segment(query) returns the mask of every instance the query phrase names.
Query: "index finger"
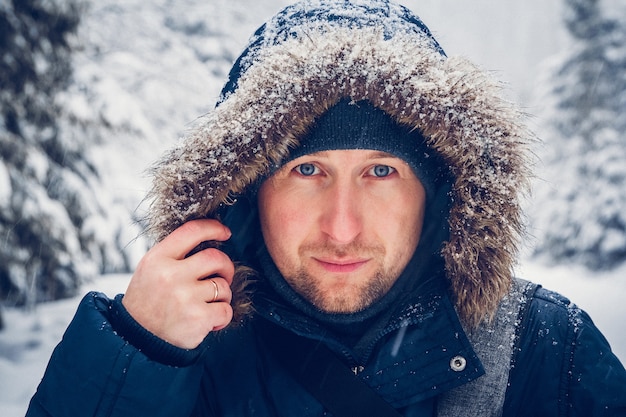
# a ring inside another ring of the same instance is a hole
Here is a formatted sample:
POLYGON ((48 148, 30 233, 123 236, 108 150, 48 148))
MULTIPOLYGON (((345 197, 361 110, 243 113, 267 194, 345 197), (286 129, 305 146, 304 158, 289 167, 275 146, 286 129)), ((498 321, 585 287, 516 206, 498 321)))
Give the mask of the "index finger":
POLYGON ((200 219, 187 222, 179 227, 157 244, 158 250, 162 252, 163 256, 181 260, 191 251, 201 243, 205 241, 224 241, 230 238, 231 234, 230 230, 218 221, 214 219, 200 219))

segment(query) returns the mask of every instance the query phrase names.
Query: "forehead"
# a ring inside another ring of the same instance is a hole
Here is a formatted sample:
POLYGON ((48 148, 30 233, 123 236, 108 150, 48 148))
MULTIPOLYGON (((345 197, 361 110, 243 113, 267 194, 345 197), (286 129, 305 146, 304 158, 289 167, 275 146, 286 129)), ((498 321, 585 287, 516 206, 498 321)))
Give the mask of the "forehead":
POLYGON ((312 156, 331 157, 334 155, 346 154, 347 153, 360 154, 366 157, 374 159, 379 158, 395 158, 400 159, 390 153, 382 151, 375 150, 359 149, 344 149, 342 150, 329 150, 321 151, 309 154, 304 156, 314 155, 312 156))
POLYGON ((402 159, 390 153, 376 150, 358 149, 343 149, 339 150, 327 150, 315 152, 298 157, 286 163, 285 166, 309 159, 341 160, 346 160, 350 159, 359 160, 394 159, 404 162, 402 159))

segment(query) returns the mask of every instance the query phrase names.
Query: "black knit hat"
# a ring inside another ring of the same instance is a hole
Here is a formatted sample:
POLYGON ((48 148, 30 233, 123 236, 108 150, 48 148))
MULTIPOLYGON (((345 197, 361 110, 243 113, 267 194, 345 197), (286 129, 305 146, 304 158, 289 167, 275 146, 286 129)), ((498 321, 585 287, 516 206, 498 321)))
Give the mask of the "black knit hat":
POLYGON ((441 176, 442 165, 434 152, 426 146, 424 137, 418 129, 411 130, 407 127, 399 124, 381 109, 375 107, 368 101, 361 101, 355 102, 345 99, 340 101, 321 116, 311 127, 308 134, 301 138, 300 145, 291 151, 289 158, 285 163, 298 157, 317 152, 331 150, 365 149, 385 152, 395 156, 407 162, 421 182, 425 189, 427 199, 431 198, 435 191, 436 185, 441 176))

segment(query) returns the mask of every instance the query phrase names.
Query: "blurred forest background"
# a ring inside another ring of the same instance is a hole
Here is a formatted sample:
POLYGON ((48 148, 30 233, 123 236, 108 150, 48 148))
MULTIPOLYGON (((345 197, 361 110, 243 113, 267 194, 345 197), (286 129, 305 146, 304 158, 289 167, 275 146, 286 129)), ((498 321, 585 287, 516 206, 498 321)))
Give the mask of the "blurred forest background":
MULTIPOLYGON (((290 1, 282 0, 153 0, 0 0, 0 306, 23 306, 28 309, 41 302, 74 296, 82 283, 102 274, 131 271, 150 243, 142 235, 143 200, 147 187, 146 168, 183 133, 186 125, 212 107, 232 63, 255 28, 290 1)), ((534 193, 528 203, 530 240, 525 257, 541 263, 583 265, 592 272, 623 266, 626 256, 626 0, 481 1, 401 1, 424 19, 449 55, 466 55, 507 83, 511 99, 522 103, 541 142, 534 151, 540 159, 534 193)))

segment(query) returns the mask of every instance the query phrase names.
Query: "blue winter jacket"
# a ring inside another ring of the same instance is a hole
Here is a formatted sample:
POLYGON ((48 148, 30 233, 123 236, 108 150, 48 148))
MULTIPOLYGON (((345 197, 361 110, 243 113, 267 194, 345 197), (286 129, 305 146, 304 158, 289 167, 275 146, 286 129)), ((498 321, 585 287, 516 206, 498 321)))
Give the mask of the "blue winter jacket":
MULTIPOLYGON (((447 297, 436 290, 416 299, 411 310, 392 319, 377 341, 367 362, 356 364, 349 349, 312 324, 277 305, 265 306, 262 315, 246 325, 210 335, 201 347, 193 351, 179 349, 147 333, 137 334, 138 326, 124 310, 118 298, 112 301, 100 293, 90 293, 82 301, 76 315, 51 359, 45 375, 31 403, 27 417, 50 416, 319 416, 328 415, 320 404, 292 377, 258 334, 258 321, 270 319, 329 344, 348 366, 361 366, 359 375, 405 416, 436 416, 440 399, 452 395, 445 401, 467 400, 459 389, 469 382, 486 378, 481 362, 469 342, 447 297), (458 356, 468 359, 464 372, 450 370, 450 359, 458 356), (113 328, 112 322, 132 337, 145 351, 133 345, 113 328), (393 354, 400 333, 403 341, 393 354)), ((586 314, 559 295, 532 285, 523 286, 524 302, 519 311, 519 317, 510 317, 510 324, 516 329, 505 394, 500 415, 508 417, 553 416, 626 416, 626 372, 604 338, 586 314)), ((473 400, 490 401, 493 393, 487 392, 473 400)))

